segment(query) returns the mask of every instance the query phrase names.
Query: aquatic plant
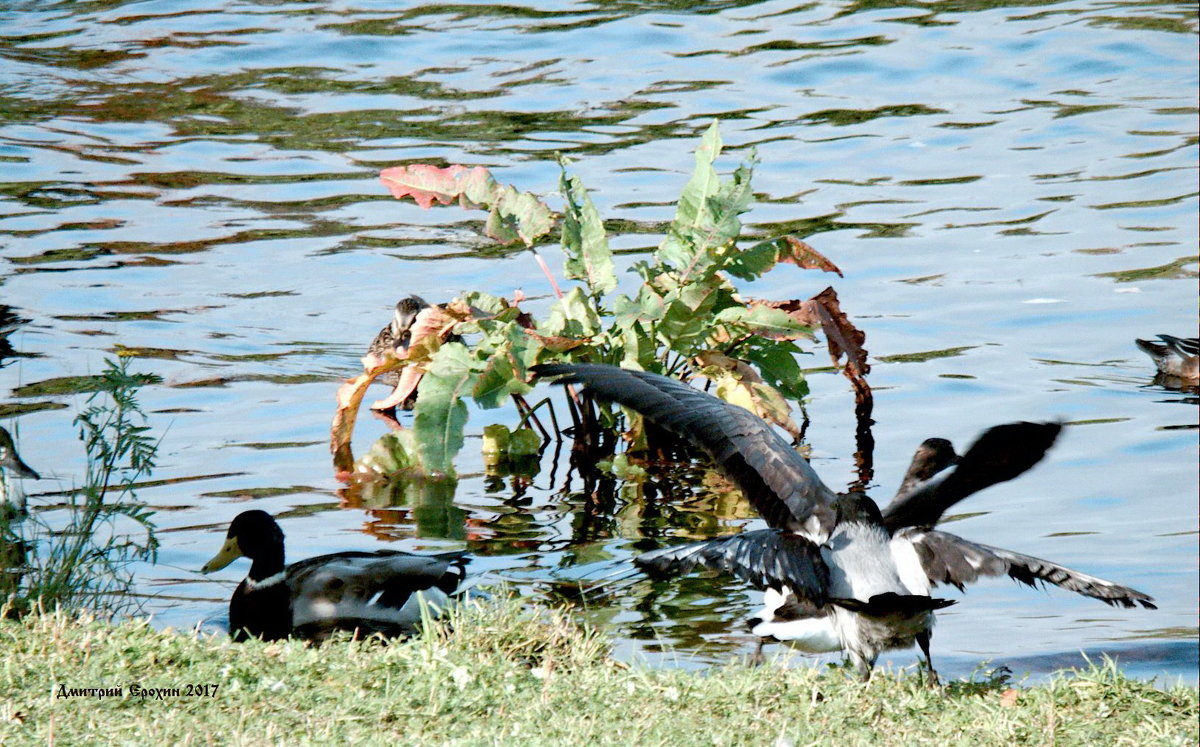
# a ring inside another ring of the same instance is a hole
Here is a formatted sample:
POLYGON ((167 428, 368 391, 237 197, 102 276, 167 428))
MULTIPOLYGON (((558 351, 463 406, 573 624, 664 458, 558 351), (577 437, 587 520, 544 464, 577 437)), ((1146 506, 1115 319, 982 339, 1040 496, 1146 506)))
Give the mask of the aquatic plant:
POLYGON ((131 603, 126 593, 133 579, 128 566, 136 560, 155 561, 158 546, 151 510, 137 499, 134 483, 152 473, 158 445, 152 437, 136 397, 139 387, 161 381, 156 375, 129 372, 127 358, 107 361, 96 388, 75 420, 88 459, 83 485, 65 494, 66 525, 50 524, 49 512, 33 511, 23 521, 11 521, 6 528, 11 540, 21 543, 25 556, 24 581, 11 600, 9 608, 19 614, 34 606, 116 611, 131 603))
MULTIPOLYGON (((861 405, 870 402, 863 336, 843 315, 832 287, 808 300, 762 301, 739 293, 735 280, 754 281, 782 262, 841 274, 835 265, 794 235, 741 245, 743 225, 739 216, 750 208, 754 153, 725 179, 713 167, 723 147, 716 121, 703 136, 695 157, 695 168, 678 201, 675 215, 656 251, 630 268, 641 280, 631 295, 620 292, 608 237, 596 207, 566 158, 560 157, 563 209, 560 217, 535 196, 498 183, 486 169, 416 165, 386 169, 380 177, 397 199, 411 197, 424 207, 455 204, 489 211, 484 231, 499 242, 524 242, 545 271, 557 298, 544 318, 536 319, 521 308, 522 295, 506 300, 477 290, 421 312, 411 327, 407 345, 384 357, 364 359, 365 373, 341 387, 331 437, 335 468, 345 475, 357 470, 349 445, 356 415, 369 383, 385 372, 404 369, 394 394, 372 406, 386 410, 418 391, 411 433, 392 439, 396 469, 417 474, 454 476, 453 460, 462 445, 469 396, 482 408, 496 407, 511 395, 527 420, 542 428, 523 397, 531 391, 530 366, 549 361, 608 363, 686 378, 702 376, 712 382, 719 396, 744 406, 800 439, 788 402, 801 400, 809 392, 796 356, 804 351, 796 344, 816 327, 824 328, 835 363, 843 353, 861 405), (533 245, 556 227, 565 258, 564 275, 577 283, 561 291, 533 245)), ((617 408, 571 391, 568 403, 576 442, 600 455, 612 453, 619 433, 637 449, 650 445, 637 417, 623 415, 617 408)))

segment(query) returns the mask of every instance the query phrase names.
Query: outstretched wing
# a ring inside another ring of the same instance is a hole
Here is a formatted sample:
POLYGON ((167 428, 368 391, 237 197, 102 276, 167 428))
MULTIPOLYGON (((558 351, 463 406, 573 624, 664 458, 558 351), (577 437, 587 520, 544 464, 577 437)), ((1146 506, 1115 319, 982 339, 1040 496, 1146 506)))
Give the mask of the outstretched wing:
POLYGON ((816 545, 801 536, 774 529, 752 531, 674 547, 665 548, 640 555, 633 561, 640 567, 655 575, 683 575, 699 565, 727 572, 759 588, 789 589, 799 598, 819 606, 825 604, 829 580, 829 572, 816 545))
MULTIPOLYGON (((993 427, 984 432, 951 469, 942 471, 898 494, 883 511, 884 525, 892 532, 904 527, 933 527, 948 508, 972 494, 990 486, 1017 477, 1038 463, 1053 444, 1061 431, 1062 425, 1054 422, 1042 423, 1018 422, 993 427)), ((918 450, 911 473, 923 453, 918 450)))
POLYGON ((1131 588, 1079 572, 1042 559, 970 541, 949 533, 939 531, 909 528, 900 531, 899 536, 912 539, 923 568, 931 582, 950 584, 960 589, 981 577, 1007 575, 1017 581, 1034 587, 1038 581, 1052 584, 1104 602, 1111 605, 1131 608, 1139 604, 1146 608, 1156 609, 1152 597, 1131 588))
POLYGON ((671 378, 651 373, 595 364, 543 364, 533 368, 540 377, 560 376, 558 383, 581 383, 601 399, 619 403, 641 413, 647 420, 698 447, 737 485, 770 526, 824 539, 832 529, 837 519, 831 505, 835 496, 800 455, 762 419, 746 409, 733 405, 671 378))

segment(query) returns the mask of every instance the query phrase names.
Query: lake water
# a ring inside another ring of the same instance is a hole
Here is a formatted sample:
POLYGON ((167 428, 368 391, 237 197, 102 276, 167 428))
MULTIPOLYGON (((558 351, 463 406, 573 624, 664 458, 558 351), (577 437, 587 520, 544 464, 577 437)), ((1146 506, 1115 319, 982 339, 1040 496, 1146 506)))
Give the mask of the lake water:
MULTIPOLYGON (((1047 459, 1028 475, 969 499, 953 531, 1128 584, 1155 596, 1160 610, 1120 610, 1056 589, 1033 591, 999 579, 978 584, 940 616, 933 653, 943 675, 966 676, 983 660, 1036 675, 1107 651, 1137 676, 1197 681, 1197 396, 1155 386, 1151 363, 1132 345, 1136 337, 1197 334, 1197 26, 1194 5, 1150 2, 945 3, 637 2, 572 3, 234 2, 166 0, 139 2, 0 2, 0 304, 11 308, 0 371, 0 423, 18 432, 22 456, 47 479, 24 484, 34 506, 83 481, 83 453, 71 421, 83 397, 21 387, 99 372, 107 355, 135 348, 134 368, 164 377, 140 396, 161 443, 156 485, 139 495, 159 510, 161 562, 137 567, 138 591, 159 624, 188 627, 220 615, 244 564, 207 579, 197 574, 237 512, 253 506, 281 515, 291 559, 342 549, 471 549, 476 574, 535 594, 549 581, 612 571, 646 534, 704 536, 758 525, 746 505, 701 491, 650 505, 627 489, 596 496, 549 459, 531 485, 484 476, 477 438, 484 423, 515 421, 513 408, 472 413, 456 493, 362 502, 334 479, 327 443, 334 393, 402 295, 444 300, 470 288, 508 296, 520 288, 544 310, 550 292, 529 254, 497 248, 482 236, 482 214, 392 201, 376 178, 381 167, 422 162, 474 164, 557 205, 556 151, 568 154, 614 233, 622 270, 659 242, 704 127, 720 117, 728 172, 754 146, 760 158, 749 230, 759 236, 796 232, 844 269, 845 279, 783 266, 751 288, 761 298, 807 298, 831 283, 868 341, 875 392, 875 496, 889 498, 919 441, 940 434, 962 447, 986 427, 1009 420, 1062 418, 1071 424, 1047 459)), ((579 611, 613 637, 619 656, 673 666, 704 666, 752 651, 754 642, 739 624, 758 596, 729 578, 695 575, 669 585, 637 581, 579 611)), ((808 438, 815 468, 837 490, 855 479, 853 397, 845 378, 827 371, 811 373, 808 438)), ((363 414, 354 445, 360 454, 386 427, 363 414)), ((823 344, 802 365, 828 367, 823 344)), ((916 651, 890 655, 897 667, 914 663, 916 651)), ((557 270, 558 248, 540 249, 557 270)))

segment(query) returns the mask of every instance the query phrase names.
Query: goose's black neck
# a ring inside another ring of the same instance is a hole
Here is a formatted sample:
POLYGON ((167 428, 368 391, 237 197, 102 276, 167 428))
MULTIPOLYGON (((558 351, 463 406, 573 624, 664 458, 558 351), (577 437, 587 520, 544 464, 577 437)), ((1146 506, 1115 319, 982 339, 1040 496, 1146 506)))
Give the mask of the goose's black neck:
POLYGON ((855 491, 839 495, 833 506, 837 513, 838 523, 858 523, 870 526, 881 525, 883 521, 882 516, 877 504, 863 492, 855 491))

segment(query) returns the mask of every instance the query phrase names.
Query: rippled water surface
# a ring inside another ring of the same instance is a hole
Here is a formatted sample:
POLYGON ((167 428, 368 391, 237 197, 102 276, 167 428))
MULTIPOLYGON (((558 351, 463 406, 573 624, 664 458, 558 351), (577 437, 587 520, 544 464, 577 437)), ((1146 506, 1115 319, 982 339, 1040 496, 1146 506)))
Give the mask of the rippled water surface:
MULTIPOLYGON (((1108 651, 1136 675, 1197 678, 1197 397, 1160 387, 1132 340, 1161 333, 1197 334, 1197 28, 1194 4, 1143 2, 933 3, 647 2, 569 3, 161 2, 0 2, 0 356, 0 416, 43 481, 24 483, 34 506, 81 482, 84 462, 71 419, 82 405, 68 378, 95 373, 119 350, 165 379, 140 395, 162 444, 156 480, 139 495, 159 509, 161 563, 137 568, 138 587, 159 623, 187 627, 220 614, 241 566, 207 579, 194 572, 216 549, 230 517, 251 505, 281 516, 291 559, 344 548, 471 549, 476 573, 532 591, 549 578, 576 578, 627 558, 644 535, 707 536, 757 524, 744 503, 702 490, 649 501, 628 488, 591 493, 550 454, 532 485, 483 475, 477 437, 484 423, 514 421, 512 409, 473 413, 456 493, 413 490, 363 501, 334 480, 327 443, 334 394, 399 297, 415 292, 437 301, 471 288, 507 296, 520 288, 544 309, 549 289, 528 254, 496 247, 483 237, 481 215, 450 207, 428 211, 390 199, 375 177, 382 166, 420 162, 483 164, 504 181, 557 199, 556 151, 569 155, 615 234, 622 268, 656 245, 688 173, 700 131, 719 116, 730 169, 754 147, 759 155, 752 234, 798 233, 844 269, 844 279, 785 266, 752 286, 759 297, 809 297, 832 281, 873 354, 876 497, 890 497, 916 444, 934 434, 964 445, 985 427, 1007 420, 1061 418, 1072 424, 1046 461, 1025 477, 970 499, 953 531, 1130 584, 1158 598, 1159 611, 1118 611, 1060 590, 1032 591, 998 579, 977 585, 939 619, 934 652, 944 674, 963 675, 984 659, 1036 674, 1108 651)), ((619 655, 686 667, 722 661, 754 647, 739 623, 758 596, 725 577, 693 576, 673 584, 636 583, 580 612, 613 635, 619 655)), ((817 471, 837 490, 855 479, 853 396, 840 375, 812 372, 809 438, 817 471)), ((354 445, 363 451, 385 426, 364 415, 354 445)), ((828 366, 822 344, 804 366, 828 366)))

